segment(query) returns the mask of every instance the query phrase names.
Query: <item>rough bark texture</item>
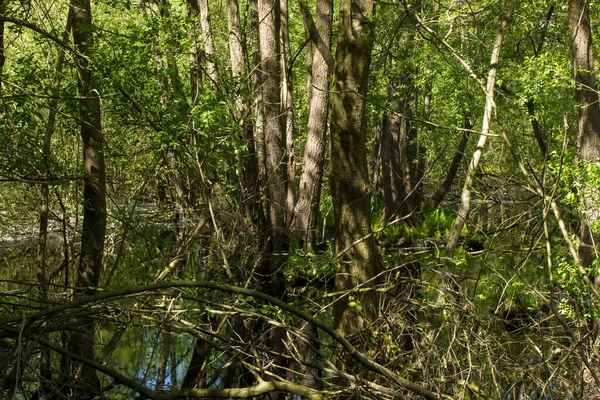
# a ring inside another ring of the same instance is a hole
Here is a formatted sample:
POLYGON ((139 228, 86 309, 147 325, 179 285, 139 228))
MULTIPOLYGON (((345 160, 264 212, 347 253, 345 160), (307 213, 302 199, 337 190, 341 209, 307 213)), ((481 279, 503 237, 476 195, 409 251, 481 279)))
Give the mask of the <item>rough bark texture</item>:
POLYGON ((278 16, 279 0, 259 0, 258 5, 258 10, 260 45, 260 70, 262 74, 262 101, 264 116, 265 168, 266 180, 266 193, 268 208, 268 224, 267 228, 273 252, 280 252, 284 249, 286 235, 285 231, 287 170, 285 149, 286 145, 285 135, 280 110, 280 89, 281 77, 279 61, 279 31, 278 16))
MULTIPOLYGON (((416 103, 415 88, 409 73, 403 80, 403 85, 409 88, 405 98, 402 102, 402 115, 407 117, 401 118, 400 133, 400 160, 402 172, 402 180, 404 199, 401 208, 401 217, 407 216, 416 211, 420 208, 421 200, 421 185, 419 184, 423 175, 423 155, 419 145, 417 143, 417 127, 413 124, 411 120, 416 114, 416 103)), ((408 222, 412 221, 411 217, 408 222)))
MULTIPOLYGON (((328 65, 321 54, 314 45, 309 45, 309 58, 313 60, 309 66, 309 85, 308 90, 309 104, 307 130, 307 137, 304 151, 303 168, 299 183, 298 198, 295 208, 291 230, 297 242, 304 247, 316 244, 316 228, 318 217, 324 162, 328 116, 329 88, 327 77, 329 73, 328 65)), ((317 0, 316 27, 325 46, 329 49, 331 45, 333 10, 333 0, 317 0)))
POLYGON ((253 124, 248 115, 250 109, 248 96, 244 94, 247 85, 244 81, 246 73, 242 32, 240 21, 238 0, 227 0, 227 15, 229 34, 229 45, 232 74, 236 82, 236 94, 234 116, 237 120, 243 119, 242 132, 242 137, 246 145, 246 154, 244 154, 242 177, 242 201, 245 219, 248 224, 258 229, 262 229, 264 225, 262 210, 260 203, 259 188, 259 176, 253 124))
MULTIPOLYGON (((262 74, 262 107, 264 115, 265 174, 267 209, 267 233, 270 240, 270 247, 271 253, 267 258, 262 283, 265 291, 277 298, 284 298, 285 292, 285 281, 283 275, 282 268, 287 258, 287 229, 286 225, 287 173, 286 140, 281 111, 281 83, 279 35, 280 31, 279 20, 280 13, 279 6, 279 0, 258 0, 258 7, 260 62, 259 68, 262 74)), ((283 354, 286 350, 284 342, 286 338, 285 330, 281 328, 273 328, 270 332, 266 345, 278 354, 283 354)), ((273 365, 270 369, 279 376, 285 376, 286 360, 282 357, 275 357, 273 365)), ((282 393, 276 398, 285 398, 282 393)))
POLYGON ((197 0, 198 4, 203 41, 206 58, 206 67, 208 76, 210 80, 210 85, 213 90, 217 90, 219 85, 219 74, 217 66, 216 66, 214 57, 215 49, 214 40, 212 35, 208 0, 197 0))
MULTIPOLYGON (((388 81, 388 95, 389 101, 388 108, 392 111, 384 116, 381 143, 382 170, 384 201, 384 222, 390 222, 397 219, 406 217, 420 208, 421 198, 420 182, 423 174, 423 166, 424 160, 422 152, 417 143, 417 127, 410 121, 417 115, 417 89, 412 78, 418 74, 414 67, 404 65, 397 76, 391 76, 388 81)), ((399 45, 401 50, 399 58, 403 60, 408 58, 414 44, 414 26, 407 23, 409 19, 404 19, 404 24, 399 40, 399 45)), ((418 1, 410 7, 415 14, 421 8, 418 1)), ((405 221, 412 224, 413 218, 409 217, 405 221)), ((391 60, 392 65, 396 62, 391 60)))
MULTIPOLYGON (((402 206, 405 201, 405 192, 402 182, 403 174, 400 161, 400 134, 402 119, 398 112, 384 114, 381 136, 380 154, 381 161, 382 184, 384 199, 384 224, 392 221, 403 216, 403 210, 407 208, 402 206)), ((390 97, 395 93, 395 89, 389 88, 390 97)), ((390 105, 391 110, 396 110, 395 102, 390 105)))
POLYGON ((193 22, 189 34, 191 46, 189 58, 190 70, 190 85, 192 102, 195 103, 202 86, 202 66, 205 55, 204 51, 199 40, 201 28, 197 22, 200 17, 200 11, 198 3, 198 0, 187 0, 188 6, 188 15, 193 22))
MULTIPOLYGON (((101 132, 100 97, 95 87, 92 75, 92 66, 88 58, 78 58, 77 63, 78 85, 80 100, 80 113, 81 122, 80 133, 83 145, 83 160, 86 172, 83 195, 83 223, 81 243, 81 252, 75 281, 76 291, 80 296, 93 294, 100 281, 103 268, 103 255, 106 223, 105 171, 102 130, 101 132)), ((92 15, 89 0, 71 0, 73 43, 79 52, 91 58, 93 52, 92 15)), ((95 369, 72 361, 71 370, 71 378, 78 382, 72 398, 93 398, 98 388, 99 384, 95 369)), ((85 321, 80 330, 72 335, 70 344, 73 352, 92 359, 94 354, 94 338, 95 324, 91 321, 85 321)))
MULTIPOLYGON (((251 48, 251 66, 252 76, 253 112, 255 117, 254 128, 254 137, 256 145, 257 162, 261 181, 266 181, 265 166, 265 156, 264 127, 265 123, 264 110, 262 106, 262 84, 263 74, 260 67, 261 61, 261 56, 259 40, 253 40, 251 48)), ((251 32, 259 32, 259 17, 257 0, 247 0, 250 8, 251 32)))
MULTIPOLYGON (((592 44, 592 35, 590 26, 588 2, 584 0, 569 0, 569 28, 575 80, 577 84, 576 97, 579 107, 579 125, 578 142, 580 150, 580 158, 585 162, 596 162, 600 157, 600 109, 598 105, 599 99, 596 85, 597 81, 594 63, 595 62, 592 44)), ((590 266, 596 257, 596 244, 599 237, 591 231, 590 227, 600 216, 600 208, 596 205, 599 193, 597 188, 590 187, 583 182, 583 203, 584 209, 582 218, 581 235, 581 243, 579 251, 581 260, 584 266, 590 266)))
POLYGON ((294 151, 294 140, 295 120, 293 100, 293 95, 292 74, 293 76, 288 24, 288 0, 279 0, 280 8, 280 46, 281 52, 280 56, 281 62, 281 113, 283 117, 286 142, 287 172, 286 211, 286 224, 289 226, 293 217, 295 204, 295 177, 296 173, 294 151))
MULTIPOLYGON (((366 133, 366 119, 365 108, 371 55, 373 43, 373 31, 370 20, 373 14, 373 0, 350 1, 344 0, 340 6, 340 25, 337 47, 331 103, 331 128, 330 181, 334 212, 334 221, 335 249, 341 264, 335 280, 335 286, 338 291, 350 290, 360 286, 373 286, 373 280, 380 270, 381 262, 370 226, 370 204, 371 190, 368 178, 365 141, 366 133)), ((348 337, 363 330, 367 322, 377 316, 375 300, 366 296, 359 300, 362 307, 362 312, 349 305, 349 296, 343 296, 334 304, 334 317, 336 326, 339 332, 348 337)))

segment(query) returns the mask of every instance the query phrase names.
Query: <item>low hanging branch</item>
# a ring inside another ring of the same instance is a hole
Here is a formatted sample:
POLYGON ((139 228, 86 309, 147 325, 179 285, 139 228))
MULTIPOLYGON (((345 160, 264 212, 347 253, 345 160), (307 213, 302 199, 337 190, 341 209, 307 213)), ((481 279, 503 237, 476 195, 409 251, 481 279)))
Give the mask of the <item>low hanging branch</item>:
POLYGON ((9 17, 0 13, 0 21, 5 22, 12 23, 12 24, 25 27, 41 35, 49 40, 54 42, 62 48, 72 54, 78 57, 83 59, 88 60, 88 57, 69 45, 67 43, 51 33, 44 30, 36 25, 26 21, 17 18, 9 17))
MULTIPOLYGON (((242 388, 223 388, 219 389, 213 388, 187 389, 168 391, 158 391, 150 389, 143 384, 120 373, 114 369, 96 361, 69 351, 46 340, 38 337, 36 341, 40 344, 68 358, 85 364, 110 377, 114 380, 114 384, 126 386, 140 394, 146 398, 156 400, 174 400, 190 398, 245 398, 255 396, 264 395, 273 392, 285 392, 306 397, 310 400, 321 400, 327 398, 326 394, 288 381, 265 381, 259 378, 257 384, 253 386, 242 388)), ((18 335, 20 330, 15 328, 1 328, 18 335)))
MULTIPOLYGON (((178 288, 201 288, 247 296, 266 302, 294 315, 316 326, 328 335, 345 349, 350 356, 367 370, 383 376, 410 391, 430 400, 439 400, 438 396, 427 389, 405 378, 365 356, 361 353, 344 337, 337 332, 332 326, 277 298, 255 290, 203 281, 194 282, 186 281, 159 282, 151 285, 99 293, 35 313, 19 317, 0 320, 0 329, 13 334, 18 334, 19 330, 29 327, 37 320, 72 309, 76 309, 92 303, 105 302, 111 299, 115 299, 163 289, 178 288), (24 324, 20 329, 17 324, 24 324)), ((73 355, 77 361, 81 361, 114 378, 118 383, 123 384, 136 390, 143 386, 136 381, 119 374, 118 379, 114 370, 92 360, 85 360, 80 356, 73 355)), ((184 391, 186 395, 179 394, 174 397, 173 391, 170 396, 165 395, 148 396, 155 399, 164 400, 172 400, 191 396, 188 391, 184 391)), ((40 339, 36 339, 39 343, 71 358, 72 354, 65 350, 40 339)), ((151 394, 156 393, 145 387, 142 389, 151 394)), ((259 386, 265 389, 269 385, 261 385, 259 381, 259 386)), ((209 397, 206 393, 196 397, 209 397)), ((277 382, 267 382, 281 385, 282 381, 277 382)), ((223 397, 237 397, 235 396, 227 395, 223 397)), ((281 389, 273 389, 272 391, 283 390, 281 389)), ((140 394, 147 395, 140 390, 140 394)), ((247 394, 251 396, 257 394, 247 394)))

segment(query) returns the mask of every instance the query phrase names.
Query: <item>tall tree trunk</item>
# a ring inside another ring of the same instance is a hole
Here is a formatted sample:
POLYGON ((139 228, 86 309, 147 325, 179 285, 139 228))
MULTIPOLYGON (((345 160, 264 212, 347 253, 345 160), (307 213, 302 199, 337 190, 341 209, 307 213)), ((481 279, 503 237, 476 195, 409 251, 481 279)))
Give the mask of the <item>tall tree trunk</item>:
MULTIPOLYGON (((408 66, 403 68, 398 77, 391 77, 388 83, 388 96, 390 100, 389 108, 393 111, 384 117, 381 142, 382 171, 384 200, 384 221, 388 222, 408 216, 420 208, 421 196, 420 184, 424 160, 422 152, 417 143, 417 128, 410 120, 416 116, 417 97, 415 84, 412 77, 416 75, 415 68, 408 66)), ((410 50, 414 45, 414 26, 405 24, 409 20, 405 18, 399 40, 400 52, 400 59, 407 59, 410 55, 410 50)), ((409 7, 417 13, 420 8, 420 1, 409 7)), ((412 223, 413 218, 407 218, 406 223, 412 223)))
MULTIPOLYGON (((592 35, 590 26, 588 0, 569 0, 569 28, 575 80, 577 85, 576 98, 579 105, 579 124, 578 141, 581 160, 587 163, 592 162, 597 162, 600 157, 600 109, 598 105, 599 99, 597 88, 597 79, 594 65, 595 61, 592 44, 592 35)), ((594 204, 598 197, 599 190, 582 182, 583 211, 581 227, 581 244, 579 250, 581 260, 584 266, 591 266, 593 261, 597 257, 596 248, 598 237, 591 229, 592 224, 600 217, 600 208, 594 204)))
POLYGON ((288 25, 288 0, 279 0, 280 8, 280 32, 281 86, 281 111, 284 121, 284 129, 286 141, 287 173, 286 210, 286 225, 290 225, 293 217, 295 204, 295 169, 294 146, 294 136, 295 122, 293 98, 293 74, 288 25))
MULTIPOLYGON (((419 210, 421 201, 421 187, 420 183, 423 175, 423 157, 422 150, 417 142, 417 128, 410 118, 416 117, 416 89, 412 81, 411 75, 415 72, 411 70, 402 80, 402 85, 408 88, 405 99, 402 102, 402 115, 400 127, 400 161, 402 173, 402 181, 404 197, 403 206, 406 208, 401 207, 403 217, 410 215, 414 212, 419 210)), ((409 223, 412 223, 412 218, 409 218, 409 223)))
MULTIPOLYGON (((262 284, 265 290, 270 294, 279 298, 284 298, 285 292, 285 281, 283 275, 282 268, 287 259, 286 255, 288 242, 287 237, 286 215, 287 211, 286 203, 287 195, 287 171, 286 142, 284 124, 281 112, 281 81, 279 36, 280 32, 280 19, 279 0, 258 0, 258 7, 260 64, 262 91, 262 106, 264 118, 265 172, 267 211, 267 232, 270 242, 271 255, 269 255, 262 284)), ((286 330, 280 328, 273 328, 267 341, 267 346, 277 354, 283 354, 286 350, 285 346, 286 330)), ((286 361, 284 357, 275 357, 272 370, 280 376, 286 376, 286 361)), ((285 398, 282 393, 278 398, 285 398)))
POLYGON ((454 253, 458 244, 461 232, 470 211, 471 201, 471 192, 473 183, 473 179, 485 147, 490 129, 492 115, 492 111, 494 106, 494 94, 498 63, 505 29, 509 18, 514 8, 516 0, 512 0, 509 9, 506 11, 506 0, 502 0, 495 42, 493 47, 488 75, 486 91, 486 101, 484 109, 482 127, 477 146, 469 165, 465 181, 461 195, 461 202, 453 228, 447 244, 446 255, 449 259, 453 257, 454 253))
POLYGON ((214 41, 212 33, 209 10, 209 5, 208 0, 197 0, 198 2, 200 19, 202 30, 204 49, 205 49, 207 73, 210 80, 210 85, 213 90, 217 90, 219 86, 219 72, 214 58, 215 48, 214 41))
MULTIPOLYGON (((402 121, 398 108, 399 101, 395 100, 389 105, 389 109, 396 110, 390 113, 386 113, 383 118, 383 126, 381 132, 381 141, 380 148, 382 183, 384 202, 383 223, 387 224, 405 215, 406 205, 402 206, 406 200, 406 195, 403 184, 403 172, 401 168, 400 143, 400 136, 402 121)), ((396 83, 388 82, 388 93, 391 99, 396 95, 396 83)))
POLYGON ((246 222, 251 226, 259 230, 263 229, 264 224, 259 192, 260 188, 256 149, 253 125, 249 113, 250 109, 249 102, 250 96, 246 94, 248 87, 245 77, 246 73, 242 32, 240 21, 238 0, 227 0, 227 17, 229 32, 229 45, 232 74, 236 84, 235 93, 236 93, 234 113, 236 120, 243 120, 242 129, 242 137, 246 146, 246 153, 243 157, 242 186, 243 186, 242 201, 246 222))
POLYGON ((200 42, 201 32, 202 27, 198 23, 200 16, 200 10, 198 0, 187 0, 188 6, 188 14, 192 22, 189 35, 191 46, 189 59, 190 69, 190 84, 192 104, 196 103, 199 94, 202 86, 202 80, 203 72, 202 67, 205 56, 204 50, 200 42))
MULTIPOLYGON (((260 40, 253 40, 251 48, 250 70, 252 71, 252 83, 251 92, 253 95, 253 113, 255 117, 254 128, 254 139, 257 146, 256 149, 258 163, 259 175, 261 181, 266 182, 265 163, 265 144, 264 137, 265 121, 264 108, 262 104, 262 87, 263 73, 261 70, 261 61, 260 40)), ((259 23, 258 0, 247 0, 250 8, 251 32, 259 32, 259 23)), ((267 223, 265 220, 265 228, 267 223)))
MULTIPOLYGON (((105 169, 101 117, 101 101, 92 76, 92 63, 94 42, 92 24, 92 14, 89 0, 71 0, 70 9, 73 19, 72 29, 74 45, 78 51, 87 57, 77 59, 78 88, 80 99, 80 114, 81 122, 80 133, 83 145, 83 160, 86 172, 83 194, 83 223, 81 243, 81 251, 75 283, 77 295, 92 295, 99 284, 103 268, 103 255, 106 226, 105 169)), ((95 369, 83 364, 72 361, 71 376, 77 383, 73 398, 93 398, 100 385, 95 369)), ((78 332, 72 335, 71 342, 72 352, 94 359, 94 338, 95 324, 91 321, 87 321, 78 332)))
POLYGON ((273 253, 278 253, 284 250, 286 239, 286 201, 287 167, 285 150, 286 146, 285 132, 280 110, 281 102, 280 90, 281 78, 279 59, 279 0, 258 0, 258 10, 260 45, 260 65, 262 89, 262 105, 264 116, 265 168, 266 180, 266 194, 268 209, 268 224, 267 229, 273 253))
MULTIPOLYGON (((309 57, 312 61, 309 67, 309 79, 308 94, 309 102, 307 132, 303 162, 303 167, 298 190, 298 200, 295 207, 291 231, 298 243, 305 248, 316 244, 316 227, 319 214, 319 209, 326 143, 327 124, 329 96, 329 84, 327 78, 330 72, 327 63, 314 44, 309 43, 308 51, 309 57)), ((326 47, 331 48, 333 9, 333 0, 318 0, 316 7, 316 26, 326 47)))
MULTIPOLYGON (((373 286, 373 280, 381 270, 381 262, 371 229, 370 206, 371 191, 368 176, 366 154, 366 116, 365 109, 369 72, 374 35, 371 19, 373 15, 373 0, 342 0, 340 7, 340 25, 334 71, 333 88, 331 96, 331 115, 330 128, 331 134, 330 177, 331 193, 333 198, 335 247, 340 263, 340 269, 335 278, 335 288, 339 291, 351 290, 359 286, 373 286)), ((348 336, 362 331, 366 326, 367 321, 375 319, 377 313, 375 300, 370 296, 357 296, 363 311, 349 305, 349 296, 343 296, 334 304, 334 318, 336 327, 341 334, 348 336)))

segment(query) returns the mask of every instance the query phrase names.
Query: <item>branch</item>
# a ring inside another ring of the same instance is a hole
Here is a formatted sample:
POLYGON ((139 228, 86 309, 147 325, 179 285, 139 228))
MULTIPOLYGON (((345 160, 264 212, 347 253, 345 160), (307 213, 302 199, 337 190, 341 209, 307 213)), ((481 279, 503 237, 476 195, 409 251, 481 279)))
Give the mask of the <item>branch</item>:
MULTIPOLYGON (((185 389, 173 391, 155 391, 147 387, 143 384, 122 374, 110 367, 86 357, 76 354, 54 344, 49 341, 42 338, 34 339, 40 344, 64 356, 85 364, 113 378, 115 384, 125 385, 145 397, 155 400, 174 400, 188 398, 243 398, 267 394, 273 392, 285 392, 306 397, 310 400, 322 400, 326 398, 326 394, 288 381, 273 381, 267 382, 259 379, 257 384, 253 386, 244 388, 231 388, 215 389, 211 388, 193 389, 185 389)), ((19 334, 19 329, 15 328, 3 328, 13 332, 15 334, 19 334)))
POLYGON ((328 66, 329 73, 333 72, 334 68, 335 61, 333 56, 330 50, 321 37, 315 23, 311 13, 308 7, 302 0, 298 0, 298 4, 303 17, 303 22, 304 26, 308 33, 311 40, 315 45, 328 66))
POLYGON ((48 32, 29 22, 15 18, 10 17, 0 14, 0 21, 12 23, 16 25, 23 26, 37 33, 54 42, 64 49, 80 58, 88 59, 88 57, 84 55, 75 49, 71 47, 59 38, 49 32, 48 32))
MULTIPOLYGON (((365 356, 361 353, 343 336, 338 333, 333 327, 301 310, 279 299, 261 292, 245 288, 202 281, 193 282, 189 281, 172 281, 101 293, 83 298, 22 317, 5 319, 0 321, 0 329, 8 330, 17 328, 4 327, 8 324, 21 322, 25 320, 28 325, 40 318, 69 309, 81 307, 86 304, 163 289, 172 288, 203 288, 252 297, 274 305, 316 326, 327 334, 344 348, 350 356, 368 370, 386 377, 405 388, 430 400, 439 400, 435 394, 427 389, 402 377, 396 373, 365 356)), ((163 398, 155 397, 159 399, 172 400, 173 398, 163 398)))

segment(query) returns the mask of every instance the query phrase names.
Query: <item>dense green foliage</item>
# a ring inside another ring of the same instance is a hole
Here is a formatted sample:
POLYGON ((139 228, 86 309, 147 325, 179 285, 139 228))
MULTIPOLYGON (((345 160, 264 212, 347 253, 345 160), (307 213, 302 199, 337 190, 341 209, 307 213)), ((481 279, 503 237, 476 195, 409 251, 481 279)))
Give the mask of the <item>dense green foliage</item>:
MULTIPOLYGON (((375 281, 377 317, 366 330, 346 339, 360 351, 350 355, 344 341, 321 327, 311 332, 301 325, 303 311, 327 326, 334 326, 333 303, 343 297, 360 315, 371 297, 361 297, 367 288, 337 294, 333 287, 343 254, 335 254, 332 238, 335 224, 328 175, 324 175, 315 247, 296 242, 291 233, 284 254, 272 254, 264 220, 268 220, 265 192, 270 182, 265 169, 255 61, 259 37, 252 24, 254 2, 240 1, 247 77, 232 76, 225 0, 209 1, 215 53, 203 58, 200 91, 193 93, 189 57, 205 37, 184 1, 100 0, 92 2, 94 45, 90 68, 100 95, 106 166, 108 224, 99 300, 85 301, 73 294, 81 245, 83 168, 76 66, 79 59, 69 35, 62 39, 69 6, 66 1, 0 0, 0 20, 6 16, 0 94, 0 396, 52 398, 50 393, 71 394, 65 360, 73 356, 66 344, 80 317, 95 317, 95 362, 104 398, 251 397, 266 393, 216 393, 211 389, 252 387, 268 381, 297 385, 274 390, 291 398, 418 398, 402 377, 444 399, 590 399, 597 395, 599 298, 594 295, 600 274, 597 260, 583 272, 575 259, 585 205, 600 201, 583 187, 600 187, 598 163, 578 159, 578 116, 569 40, 567 5, 549 0, 518 1, 507 27, 498 67, 491 132, 480 166, 474 173, 471 210, 453 258, 445 257, 446 240, 453 228, 469 159, 476 149, 486 97, 485 84, 502 2, 494 0, 376 2, 366 118, 372 225, 385 270, 375 281), (423 198, 413 214, 386 222, 381 155, 383 120, 394 113, 409 118, 416 134, 410 141, 419 155, 405 162, 409 171, 423 165, 423 175, 417 186, 423 198), (445 179, 468 119, 473 129, 451 189, 436 210, 423 207, 445 179), (38 238, 42 183, 49 184, 49 230, 41 276, 38 238), (258 198, 249 197, 244 186, 246 159, 257 156, 260 174, 258 198), (52 348, 50 385, 41 376, 42 352, 52 348), (250 154, 244 128, 252 125, 258 154, 250 154), (207 63, 214 63, 221 76, 215 90, 207 73, 207 63), (254 222, 243 213, 251 200, 261 212, 254 222), (246 116, 235 118, 238 98, 250 105, 246 116), (53 131, 48 155, 42 147, 50 125, 53 131), (195 355, 203 350, 205 358, 192 373, 195 355), (268 266, 283 258, 281 268, 274 273, 268 266), (542 152, 534 121, 547 148, 542 152), (273 347, 273 337, 280 337, 284 347, 273 347), (311 374, 317 375, 317 385, 306 380, 311 374), (217 288, 191 282, 224 285, 217 288), (61 51, 65 62, 56 67, 61 51)), ((296 1, 288 4, 295 120, 293 144, 296 178, 286 184, 296 187, 303 167, 309 97, 306 48, 308 41, 296 1)), ((590 3, 592 22, 600 15, 599 5, 590 3)), ((337 3, 333 27, 335 44, 338 26, 337 3)), ((600 233, 600 219, 591 228, 600 233)))

